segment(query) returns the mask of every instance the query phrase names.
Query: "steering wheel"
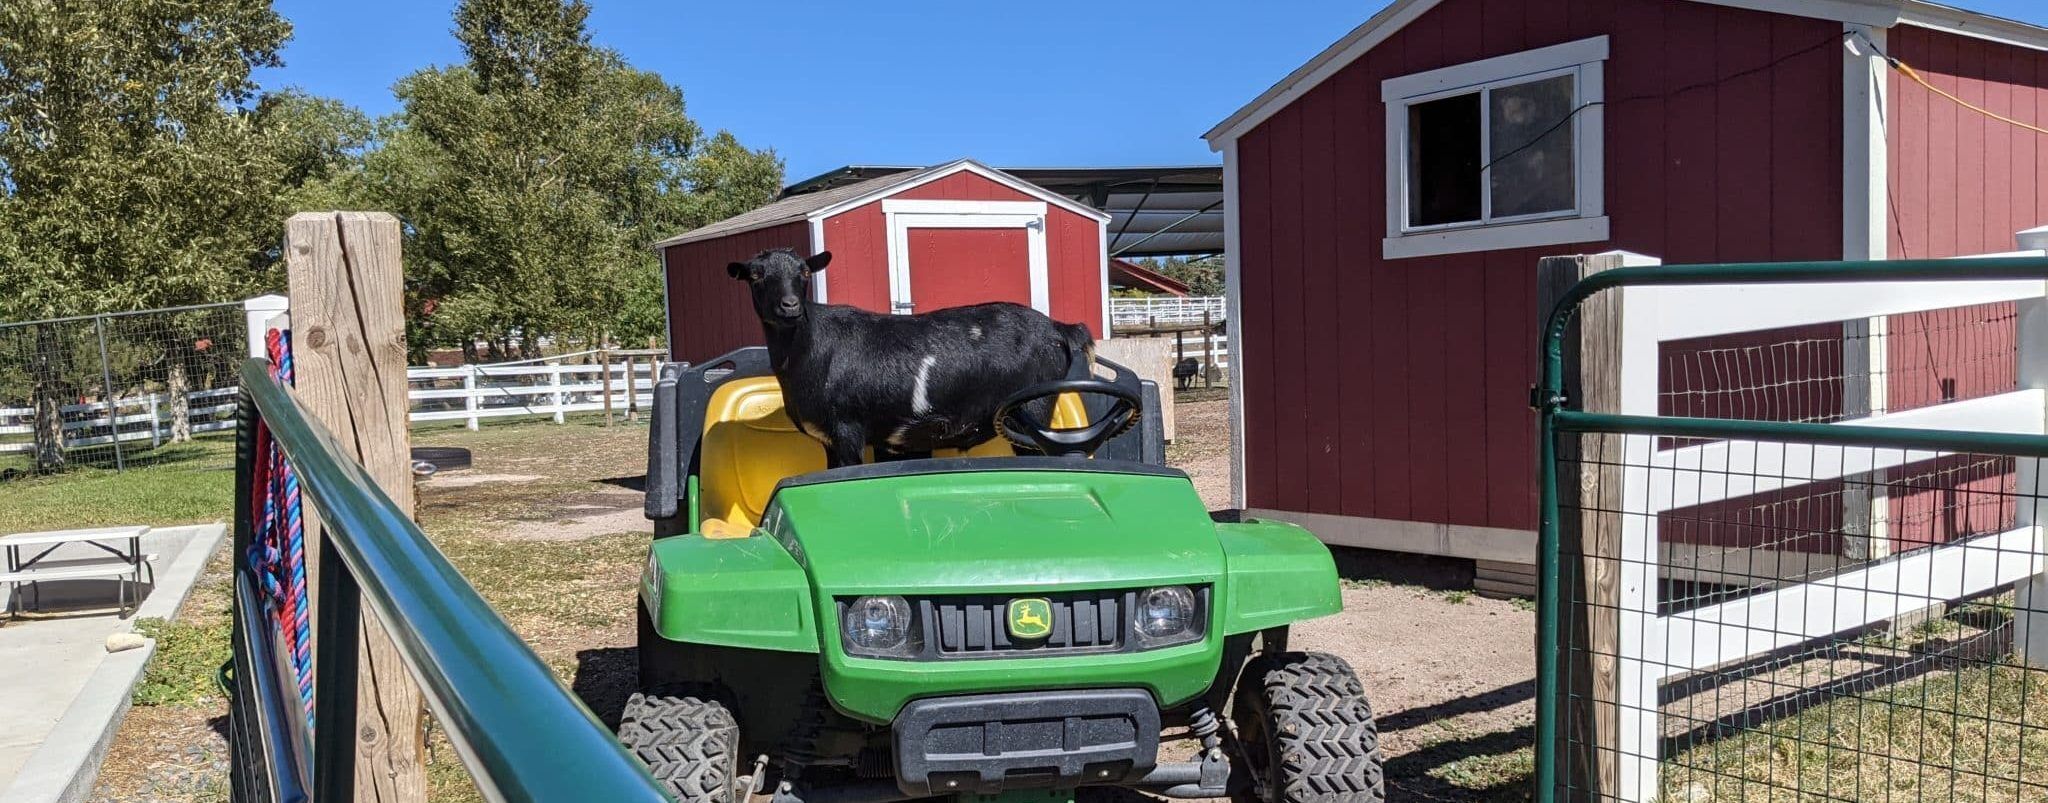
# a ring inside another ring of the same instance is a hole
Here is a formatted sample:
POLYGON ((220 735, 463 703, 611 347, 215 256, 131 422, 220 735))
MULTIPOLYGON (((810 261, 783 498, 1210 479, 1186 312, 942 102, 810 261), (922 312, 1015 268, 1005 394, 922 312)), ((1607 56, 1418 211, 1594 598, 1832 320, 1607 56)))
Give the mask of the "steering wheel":
POLYGON ((1114 383, 1096 379, 1062 379, 1032 385, 1009 397, 998 409, 996 420, 999 430, 1013 445, 1055 456, 1091 456, 1110 440, 1127 431, 1138 422, 1143 401, 1136 393, 1114 383), (1068 392, 1109 396, 1113 401, 1112 405, 1083 427, 1057 428, 1051 424, 1052 400, 1068 392))

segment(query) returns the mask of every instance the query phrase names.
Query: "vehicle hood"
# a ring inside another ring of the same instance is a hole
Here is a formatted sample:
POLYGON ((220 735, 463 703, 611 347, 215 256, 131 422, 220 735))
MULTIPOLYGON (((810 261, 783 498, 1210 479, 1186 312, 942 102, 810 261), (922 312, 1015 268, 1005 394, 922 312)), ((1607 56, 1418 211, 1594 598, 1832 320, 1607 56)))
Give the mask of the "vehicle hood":
POLYGON ((1058 471, 991 471, 862 479, 783 488, 777 498, 783 514, 772 530, 822 593, 1000 593, 1038 590, 1139 587, 1158 584, 1215 582, 1224 572, 1223 552, 1203 505, 1185 476, 1058 471))

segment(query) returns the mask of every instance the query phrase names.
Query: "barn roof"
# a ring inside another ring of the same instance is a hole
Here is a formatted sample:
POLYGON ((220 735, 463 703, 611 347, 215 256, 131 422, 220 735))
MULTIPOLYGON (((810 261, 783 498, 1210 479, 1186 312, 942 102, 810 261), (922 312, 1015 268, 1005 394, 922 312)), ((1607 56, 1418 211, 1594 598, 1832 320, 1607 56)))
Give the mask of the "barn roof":
POLYGON ((777 200, 761 207, 657 242, 654 248, 704 240, 789 223, 822 218, 871 201, 894 190, 903 189, 958 172, 973 172, 1022 192, 1087 217, 1106 220, 1108 216, 1099 210, 970 159, 961 159, 927 168, 881 168, 874 177, 858 176, 845 183, 819 183, 814 179, 794 185, 777 200), (793 194, 794 188, 808 184, 818 186, 815 191, 793 194))
MULTIPOLYGON (((1119 167, 1004 167, 999 171, 1108 214, 1109 250, 1113 256, 1139 257, 1221 253, 1223 249, 1223 178, 1220 164, 1119 167)), ((841 190, 847 186, 918 170, 913 167, 877 165, 847 165, 792 184, 782 193, 785 199, 841 190)))
POLYGON ((783 197, 759 208, 656 242, 655 248, 718 237, 786 223, 807 220, 812 213, 848 200, 907 183, 936 168, 925 168, 860 180, 811 193, 783 197))
MULTIPOLYGON (((1906 24, 2038 50, 2048 50, 2048 28, 1921 0, 1689 0, 1698 2, 1885 28, 1906 24)), ((1443 0, 1396 0, 1202 135, 1219 151, 1225 142, 1241 136, 1439 4, 1443 0)))

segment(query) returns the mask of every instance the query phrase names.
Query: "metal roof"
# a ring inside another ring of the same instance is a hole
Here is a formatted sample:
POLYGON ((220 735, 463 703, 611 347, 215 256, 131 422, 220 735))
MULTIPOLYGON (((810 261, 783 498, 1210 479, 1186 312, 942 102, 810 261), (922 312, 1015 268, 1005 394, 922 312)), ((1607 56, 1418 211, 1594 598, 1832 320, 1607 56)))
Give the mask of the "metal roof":
MULTIPOLYGON (((1126 257, 1213 254, 1223 252, 1223 178, 1221 165, 1183 165, 1124 167, 1026 167, 998 168, 1001 172, 1112 215, 1108 227, 1111 256, 1126 257)), ((829 193, 836 199, 853 197, 861 193, 840 195, 850 187, 864 187, 864 193, 931 169, 881 165, 847 165, 792 184, 783 192, 782 199, 764 209, 829 193)), ((830 203, 805 208, 820 209, 830 203)))

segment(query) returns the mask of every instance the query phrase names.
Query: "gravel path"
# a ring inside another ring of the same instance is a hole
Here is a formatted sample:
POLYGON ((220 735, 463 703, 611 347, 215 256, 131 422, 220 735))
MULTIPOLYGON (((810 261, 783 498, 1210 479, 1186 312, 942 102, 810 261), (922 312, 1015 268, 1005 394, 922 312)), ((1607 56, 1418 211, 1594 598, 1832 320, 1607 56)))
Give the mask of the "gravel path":
MULTIPOLYGON (((1382 730, 1391 800, 1525 801, 1533 717, 1534 617, 1529 604, 1481 598, 1471 594, 1471 562, 1335 547, 1345 584, 1343 613, 1295 626, 1292 648, 1333 653, 1349 662, 1362 677, 1382 730)), ((1169 446, 1169 460, 1188 473, 1212 510, 1230 506, 1229 436, 1226 390, 1183 392, 1177 408, 1177 441, 1169 446)))

